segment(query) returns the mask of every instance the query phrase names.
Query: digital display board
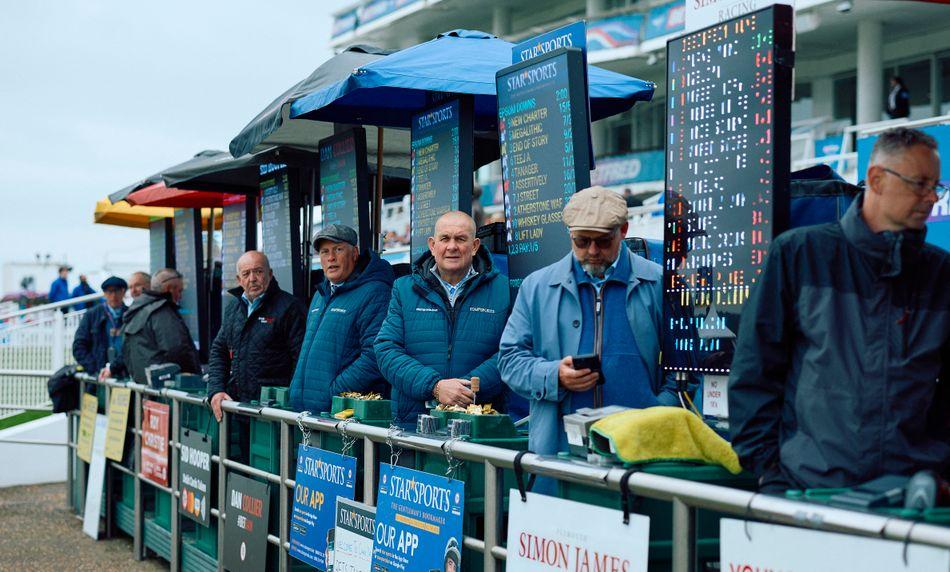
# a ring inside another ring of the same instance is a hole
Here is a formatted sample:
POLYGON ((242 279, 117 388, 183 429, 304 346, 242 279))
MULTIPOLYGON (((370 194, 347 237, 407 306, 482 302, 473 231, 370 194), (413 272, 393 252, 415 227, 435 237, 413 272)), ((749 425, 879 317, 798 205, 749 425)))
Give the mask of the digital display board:
POLYGON ((435 223, 442 214, 456 209, 470 214, 473 188, 473 167, 474 149, 471 98, 452 100, 413 116, 411 127, 411 258, 414 262, 421 254, 428 251, 427 238, 433 235, 435 223))
POLYGON ((149 267, 149 272, 152 274, 163 268, 174 266, 174 244, 172 238, 173 230, 172 221, 165 219, 152 220, 149 224, 149 242, 150 246, 149 267))
POLYGON ((246 250, 247 236, 247 218, 246 197, 242 195, 230 195, 223 200, 222 241, 221 253, 222 259, 222 289, 226 291, 238 286, 236 275, 236 262, 246 250))
POLYGON ((319 141, 320 169, 319 180, 323 225, 339 224, 354 228, 357 232, 360 246, 365 249, 375 247, 371 238, 369 214, 370 193, 366 157, 366 139, 365 130, 361 128, 354 128, 319 141))
POLYGON ((590 166, 588 150, 589 125, 584 87, 582 50, 562 47, 545 55, 501 70, 496 73, 499 138, 501 153, 510 286, 517 289, 528 274, 554 262, 570 252, 570 237, 561 219, 563 208, 573 193, 590 185, 590 166))
POLYGON ((792 12, 788 6, 776 5, 672 40, 667 45, 668 70, 664 269, 665 325, 673 346, 664 353, 665 370, 724 375, 729 372, 741 310, 763 269, 766 252, 774 236, 787 227, 789 203, 792 12))
POLYGON ((195 343, 199 349, 202 338, 201 297, 202 286, 201 243, 201 218, 199 209, 183 209, 175 208, 174 213, 174 241, 176 269, 182 276, 183 286, 182 298, 179 303, 181 314, 195 343))
POLYGON ((297 293, 301 265, 299 232, 299 206, 293 195, 291 187, 291 174, 286 166, 281 164, 266 164, 260 166, 262 250, 267 256, 274 276, 282 290, 297 293))

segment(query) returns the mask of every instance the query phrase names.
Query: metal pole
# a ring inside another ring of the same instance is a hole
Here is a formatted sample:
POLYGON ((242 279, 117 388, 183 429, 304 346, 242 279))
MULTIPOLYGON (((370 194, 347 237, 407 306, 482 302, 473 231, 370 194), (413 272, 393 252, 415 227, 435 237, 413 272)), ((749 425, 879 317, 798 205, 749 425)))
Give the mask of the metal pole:
POLYGON ((376 159, 377 165, 377 173, 373 211, 374 220, 373 229, 373 243, 377 250, 382 251, 381 222, 381 212, 383 201, 383 161, 384 131, 383 127, 377 126, 377 155, 376 159))
MULTIPOLYGON (((106 484, 105 497, 105 505, 106 509, 105 522, 105 534, 106 538, 113 538, 115 535, 115 521, 114 517, 115 507, 114 501, 115 493, 115 488, 114 484, 115 474, 111 466, 111 462, 107 459, 105 463, 105 480, 106 484)), ((111 387, 107 385, 104 386, 100 385, 98 391, 105 391, 106 413, 108 415, 111 402, 111 387)))
POLYGON ((168 500, 170 507, 171 540, 170 545, 170 572, 178 572, 180 565, 181 529, 178 508, 178 501, 175 493, 180 490, 179 481, 179 470, 180 454, 175 445, 178 444, 180 432, 180 404, 178 400, 171 398, 171 428, 168 443, 168 448, 171 456, 170 471, 171 493, 168 500))
POLYGON ((672 572, 695 572, 697 568, 696 537, 696 509, 691 507, 678 497, 673 497, 672 502, 673 521, 672 526, 672 572))
POLYGON ((363 486, 363 502, 370 506, 375 506, 375 491, 376 459, 376 445, 371 439, 363 438, 363 469, 364 473, 363 486))
POLYGON ((219 514, 217 526, 217 567, 219 572, 224 572, 223 554, 224 550, 224 521, 226 517, 226 502, 227 470, 225 461, 228 457, 229 437, 229 431, 228 414, 224 412, 219 427, 219 442, 218 489, 218 508, 219 514))
POLYGON ((142 484, 139 475, 141 471, 141 454, 142 448, 141 437, 142 415, 142 393, 135 391, 135 422, 134 445, 134 457, 133 461, 134 471, 134 514, 133 537, 133 555, 136 560, 143 560, 145 556, 144 539, 144 511, 142 495, 142 484))
POLYGON ((289 542, 289 521, 287 512, 290 499, 286 482, 289 478, 291 448, 290 427, 287 422, 280 421, 280 472, 281 482, 279 486, 279 537, 280 541, 279 548, 279 572, 285 572, 291 569, 291 558, 288 551, 285 547, 285 543, 289 542))
POLYGON ((497 562, 491 550, 499 544, 499 533, 502 522, 502 510, 503 492, 500 485, 502 474, 501 470, 489 461, 484 462, 485 479, 484 500, 485 504, 484 521, 484 555, 483 568, 484 572, 497 572, 497 562))
POLYGON ((58 310, 53 312, 53 338, 51 362, 51 369, 55 372, 64 366, 65 360, 65 321, 64 314, 58 310))
MULTIPOLYGON (((76 449, 67 445, 67 507, 73 511, 74 498, 75 468, 75 461, 76 449)), ((66 413, 67 444, 75 443, 74 430, 74 423, 76 418, 72 411, 66 413)))

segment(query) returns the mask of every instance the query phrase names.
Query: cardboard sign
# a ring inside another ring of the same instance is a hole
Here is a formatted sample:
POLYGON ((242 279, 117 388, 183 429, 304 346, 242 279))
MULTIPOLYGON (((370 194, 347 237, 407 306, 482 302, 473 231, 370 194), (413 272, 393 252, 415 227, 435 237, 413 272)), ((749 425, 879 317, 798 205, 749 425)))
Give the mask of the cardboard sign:
POLYGON ((145 400, 143 405, 141 456, 140 465, 143 476, 151 481, 164 486, 169 485, 168 464, 169 405, 149 400, 145 400))
POLYGON ((328 567, 336 571, 359 572, 371 572, 375 531, 376 508, 340 497, 336 504, 336 521, 335 533, 332 541, 328 542, 327 549, 327 561, 328 567))
POLYGON ((104 454, 106 439, 106 430, 108 421, 105 415, 97 415, 95 419, 93 442, 86 491, 83 522, 83 532, 94 539, 98 539, 99 532, 100 512, 103 494, 105 469, 105 458, 104 454))
POLYGON ((328 570, 327 553, 335 523, 335 507, 338 497, 353 499, 355 487, 356 459, 300 444, 298 448, 298 458, 295 481, 294 500, 290 526, 290 555, 321 570, 328 570))
POLYGON ((270 492, 269 485, 231 472, 228 476, 228 482, 224 545, 223 562, 226 569, 236 572, 257 572, 266 569, 266 563, 270 492))
POLYGON ((118 462, 122 461, 127 431, 128 412, 131 399, 131 388, 112 388, 108 412, 108 426, 106 432, 105 457, 118 462))
POLYGON ((725 572, 752 572, 759 570, 791 571, 796 570, 859 570, 863 572, 897 572, 901 571, 928 572, 933 571, 946 572, 950 567, 950 550, 916 544, 906 545, 902 542, 863 537, 732 519, 722 519, 720 523, 721 535, 720 547, 721 569, 725 572))
POLYGON ((81 401, 79 431, 78 429, 77 456, 88 464, 91 460, 93 445, 93 436, 95 431, 98 402, 97 396, 83 393, 81 401))
POLYGON ((704 416, 728 419, 728 376, 716 375, 709 374, 703 377, 703 414, 704 416))
POLYGON ((179 512, 203 526, 209 526, 212 475, 211 470, 212 442, 208 435, 187 429, 182 429, 180 437, 179 480, 180 499, 179 512))
POLYGON ((510 505, 506 568, 509 572, 528 571, 578 570, 631 571, 647 569, 650 519, 644 515, 631 514, 629 524, 624 525, 622 511, 594 506, 533 493, 527 493, 527 502, 522 502, 516 488, 510 491, 510 505))
POLYGON ((462 524, 464 505, 464 482, 388 464, 380 464, 375 541, 372 564, 373 570, 399 571, 444 570, 448 560, 455 564, 454 570, 461 570, 462 524))

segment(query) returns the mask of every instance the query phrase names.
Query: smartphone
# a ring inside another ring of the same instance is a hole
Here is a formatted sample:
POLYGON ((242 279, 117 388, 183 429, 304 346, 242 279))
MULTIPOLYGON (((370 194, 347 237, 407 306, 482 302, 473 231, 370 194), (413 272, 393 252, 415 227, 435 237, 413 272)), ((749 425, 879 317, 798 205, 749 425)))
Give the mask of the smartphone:
POLYGON ((604 375, 602 370, 600 356, 596 354, 588 354, 584 355, 571 356, 574 370, 589 369, 593 372, 599 373, 597 384, 602 386, 605 382, 604 375))

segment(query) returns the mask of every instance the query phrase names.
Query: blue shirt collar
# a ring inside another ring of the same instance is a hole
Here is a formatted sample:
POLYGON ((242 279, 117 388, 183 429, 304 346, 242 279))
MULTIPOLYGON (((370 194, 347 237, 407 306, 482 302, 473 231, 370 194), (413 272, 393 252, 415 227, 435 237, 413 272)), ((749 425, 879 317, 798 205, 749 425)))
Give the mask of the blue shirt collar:
POLYGON ((241 298, 247 305, 247 315, 248 317, 260 306, 265 295, 264 292, 252 301, 248 299, 245 293, 241 293, 241 298))
POLYGON ((436 277, 446 292, 450 305, 453 306, 458 295, 466 283, 478 274, 474 269, 474 265, 470 266, 468 271, 464 277, 455 285, 452 285, 442 279, 435 265, 433 265, 430 270, 436 277))

